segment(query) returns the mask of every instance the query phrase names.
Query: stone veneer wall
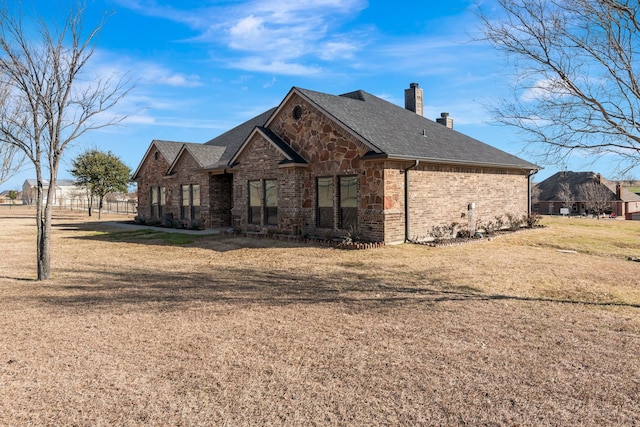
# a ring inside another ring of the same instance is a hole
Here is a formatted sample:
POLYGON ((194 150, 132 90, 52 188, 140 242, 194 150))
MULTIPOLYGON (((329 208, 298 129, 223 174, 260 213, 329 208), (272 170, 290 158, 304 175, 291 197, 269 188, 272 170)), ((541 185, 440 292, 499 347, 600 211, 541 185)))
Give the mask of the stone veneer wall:
MULTIPOLYGON (((384 191, 383 168, 378 164, 366 164, 360 158, 371 149, 336 123, 299 97, 294 95, 283 107, 280 115, 271 121, 270 128, 310 163, 306 168, 297 168, 289 173, 296 177, 296 190, 290 194, 294 197, 299 187, 300 204, 287 213, 285 221, 298 225, 301 233, 325 238, 342 235, 345 231, 339 229, 339 176, 358 176, 358 199, 360 203, 357 220, 359 233, 364 239, 378 241, 382 240, 383 196, 384 191), (334 228, 324 229, 316 227, 316 209, 317 205, 316 182, 317 177, 334 177, 334 228), (297 106, 303 107, 301 117, 296 120, 293 116, 293 109, 297 106)), ((293 226, 286 229, 296 231, 293 226)))

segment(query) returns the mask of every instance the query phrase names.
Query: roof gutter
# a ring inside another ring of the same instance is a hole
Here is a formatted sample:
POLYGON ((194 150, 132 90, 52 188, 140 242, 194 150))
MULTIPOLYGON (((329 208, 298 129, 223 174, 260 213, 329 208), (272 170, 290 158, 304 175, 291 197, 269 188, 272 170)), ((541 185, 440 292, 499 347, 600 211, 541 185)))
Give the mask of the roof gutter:
MULTIPOLYGON (((435 158, 427 158, 426 157, 418 159, 423 163, 450 165, 470 166, 475 167, 500 168, 518 170, 530 170, 537 166, 532 164, 526 165, 518 165, 498 163, 475 162, 473 161, 455 160, 435 158)), ((416 160, 416 158, 414 157, 398 155, 389 155, 385 153, 366 153, 361 159, 365 161, 388 160, 416 160)))
POLYGON ((404 176, 405 200, 405 242, 411 241, 410 232, 410 189, 409 170, 415 168, 419 165, 420 161, 416 159, 412 165, 403 170, 405 177, 404 176))

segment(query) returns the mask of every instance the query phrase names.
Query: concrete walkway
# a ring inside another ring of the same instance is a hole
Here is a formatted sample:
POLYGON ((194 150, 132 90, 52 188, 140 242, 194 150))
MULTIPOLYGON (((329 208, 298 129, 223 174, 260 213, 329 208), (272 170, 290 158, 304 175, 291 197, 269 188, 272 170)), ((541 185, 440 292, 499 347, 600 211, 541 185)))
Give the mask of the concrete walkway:
POLYGON ((163 227, 148 226, 116 221, 104 222, 104 225, 106 225, 132 230, 149 230, 157 232, 170 233, 174 233, 196 235, 213 235, 223 233, 232 229, 226 228, 207 229, 201 230, 183 229, 163 227))

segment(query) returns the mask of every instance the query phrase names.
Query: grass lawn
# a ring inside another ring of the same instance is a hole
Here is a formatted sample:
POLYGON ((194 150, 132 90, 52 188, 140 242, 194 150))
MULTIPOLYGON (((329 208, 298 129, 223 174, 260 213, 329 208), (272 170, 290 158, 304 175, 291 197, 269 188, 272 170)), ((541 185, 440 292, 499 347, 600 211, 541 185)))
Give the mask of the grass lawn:
POLYGON ((177 237, 162 232, 128 231, 67 211, 55 211, 51 281, 35 282, 35 222, 30 207, 0 207, 0 425, 124 425, 300 425, 560 425, 635 426, 640 424, 640 263, 628 259, 640 257, 640 221, 544 218, 546 227, 442 249, 406 244, 362 251, 349 251, 276 241, 210 235, 177 237))

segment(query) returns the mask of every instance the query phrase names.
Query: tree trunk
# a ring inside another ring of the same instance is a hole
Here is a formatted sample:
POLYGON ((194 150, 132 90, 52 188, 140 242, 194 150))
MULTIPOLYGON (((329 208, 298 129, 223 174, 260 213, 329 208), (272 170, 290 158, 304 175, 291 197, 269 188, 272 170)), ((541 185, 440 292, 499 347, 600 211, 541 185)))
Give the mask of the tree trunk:
POLYGON ((46 202, 44 199, 44 186, 41 174, 37 171, 36 210, 37 240, 37 281, 48 280, 50 277, 50 245, 51 223, 52 214, 51 209, 51 203, 55 189, 55 182, 50 182, 47 191, 46 202))
POLYGON ((101 214, 103 206, 103 197, 99 197, 98 214, 98 219, 101 220, 101 214))

